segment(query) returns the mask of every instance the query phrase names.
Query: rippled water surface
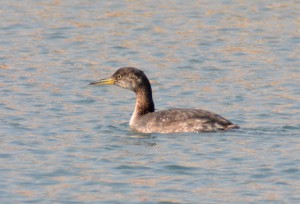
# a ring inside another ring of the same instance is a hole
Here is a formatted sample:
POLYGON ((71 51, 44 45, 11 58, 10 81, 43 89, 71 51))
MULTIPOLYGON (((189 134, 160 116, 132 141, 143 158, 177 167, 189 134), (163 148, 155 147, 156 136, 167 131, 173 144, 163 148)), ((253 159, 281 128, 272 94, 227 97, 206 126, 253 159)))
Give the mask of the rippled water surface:
POLYGON ((274 0, 258 1, 209 0, 191 1, 168 0, 164 1, 93 1, 83 0, 23 1, 1 1, 0 14, 0 179, 0 203, 203 203, 300 203, 300 45, 299 2, 274 0), (175 107, 203 108, 220 114, 241 126, 239 130, 217 133, 187 134, 140 134, 129 130, 128 124, 134 105, 135 96, 130 91, 111 86, 101 87, 88 87, 89 82, 109 76, 118 68, 124 66, 133 66, 144 70, 152 82, 156 108, 160 110, 175 107))

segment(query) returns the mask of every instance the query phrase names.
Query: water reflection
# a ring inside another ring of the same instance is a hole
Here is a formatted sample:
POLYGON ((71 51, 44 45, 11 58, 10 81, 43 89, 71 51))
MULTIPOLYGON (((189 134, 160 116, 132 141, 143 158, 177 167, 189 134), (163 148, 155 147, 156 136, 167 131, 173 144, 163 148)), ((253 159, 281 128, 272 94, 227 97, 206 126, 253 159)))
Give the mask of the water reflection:
POLYGON ((131 142, 133 142, 129 144, 141 145, 156 146, 157 144, 157 136, 156 138, 155 134, 146 134, 131 132, 126 133, 126 136, 129 137, 130 140, 126 140, 131 142))

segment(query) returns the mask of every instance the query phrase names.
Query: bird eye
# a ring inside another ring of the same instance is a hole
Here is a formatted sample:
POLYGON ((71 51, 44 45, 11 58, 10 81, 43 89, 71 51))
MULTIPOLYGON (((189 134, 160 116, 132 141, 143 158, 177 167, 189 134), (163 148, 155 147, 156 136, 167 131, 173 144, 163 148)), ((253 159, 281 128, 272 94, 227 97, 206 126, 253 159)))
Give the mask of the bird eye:
POLYGON ((121 77, 121 75, 117 75, 117 79, 120 79, 121 77))

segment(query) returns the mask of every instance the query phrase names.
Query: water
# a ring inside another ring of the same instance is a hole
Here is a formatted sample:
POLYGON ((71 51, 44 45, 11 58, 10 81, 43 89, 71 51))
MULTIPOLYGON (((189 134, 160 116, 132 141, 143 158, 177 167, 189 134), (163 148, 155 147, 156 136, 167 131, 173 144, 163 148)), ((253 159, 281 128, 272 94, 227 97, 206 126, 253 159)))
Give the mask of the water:
POLYGON ((299 9, 298 1, 231 1, 225 0, 211 1, 60 1, 1 1, 0 16, 0 114, 0 203, 254 203, 300 203, 300 128, 299 9), (156 107, 160 110, 175 107, 190 107, 211 110, 240 125, 241 129, 223 133, 187 134, 139 134, 129 130, 128 123, 133 109, 135 96, 131 92, 115 87, 88 87, 89 82, 109 76, 120 66, 134 66, 144 70, 152 82, 156 107))

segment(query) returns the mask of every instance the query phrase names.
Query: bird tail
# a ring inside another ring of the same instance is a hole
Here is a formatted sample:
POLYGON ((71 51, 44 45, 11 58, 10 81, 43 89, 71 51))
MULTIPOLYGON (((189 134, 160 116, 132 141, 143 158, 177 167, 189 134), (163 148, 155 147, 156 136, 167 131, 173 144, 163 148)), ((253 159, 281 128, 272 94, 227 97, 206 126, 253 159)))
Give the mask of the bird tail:
POLYGON ((232 125, 228 125, 225 129, 226 130, 233 129, 237 129, 241 128, 237 125, 231 124, 232 125))

